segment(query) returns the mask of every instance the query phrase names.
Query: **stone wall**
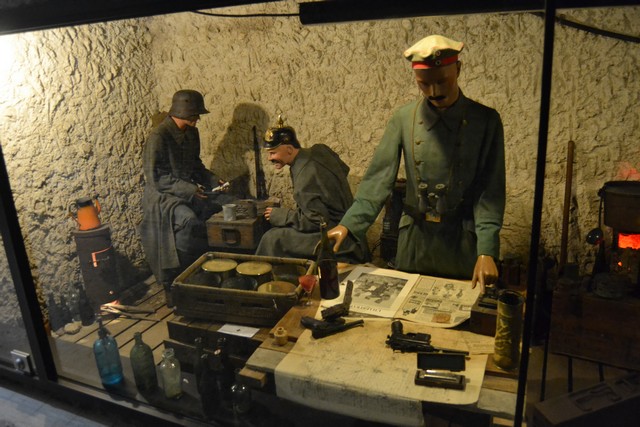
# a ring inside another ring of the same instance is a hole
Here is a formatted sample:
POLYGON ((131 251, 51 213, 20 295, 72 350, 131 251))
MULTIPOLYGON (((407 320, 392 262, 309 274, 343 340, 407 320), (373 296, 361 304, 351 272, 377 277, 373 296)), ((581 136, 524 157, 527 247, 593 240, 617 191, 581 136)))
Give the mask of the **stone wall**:
MULTIPOLYGON (((67 214, 68 205, 79 197, 98 195, 102 207, 101 220, 110 225, 123 281, 130 282, 148 273, 136 228, 141 219, 140 199, 142 194, 141 149, 154 112, 168 109, 174 90, 188 87, 202 91, 210 113, 200 121, 204 163, 227 179, 246 180, 254 191, 253 125, 260 136, 281 112, 296 129, 302 144, 327 143, 351 166, 351 182, 355 191, 393 111, 419 95, 403 50, 427 34, 440 33, 465 42, 460 85, 466 95, 500 111, 505 126, 508 198, 501 252, 528 258, 537 150, 543 32, 543 19, 529 13, 417 18, 302 27, 296 17, 230 18, 184 13, 0 37, 0 45, 11 45, 14 61, 0 67, 4 84, 0 88, 0 138, 36 283, 45 292, 64 290, 69 283, 82 281, 71 231, 76 227, 67 214)), ((585 234, 597 224, 597 190, 628 162, 627 170, 640 167, 640 116, 638 111, 640 50, 637 44, 557 26, 542 239, 545 247, 554 256, 559 252, 567 141, 576 141, 574 202, 569 240, 570 260, 591 258, 594 249, 584 243, 585 234)), ((640 8, 564 11, 566 16, 609 31, 633 33, 640 18, 640 8)), ((270 193, 292 205, 288 171, 277 172, 262 158, 270 193)), ((296 12, 296 2, 291 1, 214 11, 225 13, 296 12)), ((372 245, 379 239, 379 228, 374 227, 369 235, 372 245)))

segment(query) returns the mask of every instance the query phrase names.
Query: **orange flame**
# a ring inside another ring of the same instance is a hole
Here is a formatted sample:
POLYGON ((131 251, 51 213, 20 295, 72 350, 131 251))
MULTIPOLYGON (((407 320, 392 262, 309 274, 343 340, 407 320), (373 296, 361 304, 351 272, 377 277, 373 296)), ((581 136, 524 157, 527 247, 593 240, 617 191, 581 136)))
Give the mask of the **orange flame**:
POLYGON ((640 249, 640 234, 627 234, 619 233, 618 238, 618 247, 622 249, 626 248, 633 249, 640 249))

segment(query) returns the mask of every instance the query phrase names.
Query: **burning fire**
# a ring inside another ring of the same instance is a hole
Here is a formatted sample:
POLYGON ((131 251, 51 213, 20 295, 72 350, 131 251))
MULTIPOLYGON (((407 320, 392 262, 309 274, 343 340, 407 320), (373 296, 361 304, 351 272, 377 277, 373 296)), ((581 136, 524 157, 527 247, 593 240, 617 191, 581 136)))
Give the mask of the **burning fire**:
POLYGON ((640 234, 627 234, 619 233, 618 238, 618 247, 622 249, 626 248, 633 249, 640 249, 640 234))

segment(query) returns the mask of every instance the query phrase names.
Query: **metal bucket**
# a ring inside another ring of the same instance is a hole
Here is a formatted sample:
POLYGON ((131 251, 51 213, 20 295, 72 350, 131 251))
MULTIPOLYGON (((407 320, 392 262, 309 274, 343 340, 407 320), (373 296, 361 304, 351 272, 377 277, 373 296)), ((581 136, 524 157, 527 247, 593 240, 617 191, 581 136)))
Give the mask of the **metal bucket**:
POLYGON ((619 232, 634 234, 640 232, 640 181, 611 181, 604 184, 603 188, 597 193, 603 198, 604 204, 604 224, 619 232))

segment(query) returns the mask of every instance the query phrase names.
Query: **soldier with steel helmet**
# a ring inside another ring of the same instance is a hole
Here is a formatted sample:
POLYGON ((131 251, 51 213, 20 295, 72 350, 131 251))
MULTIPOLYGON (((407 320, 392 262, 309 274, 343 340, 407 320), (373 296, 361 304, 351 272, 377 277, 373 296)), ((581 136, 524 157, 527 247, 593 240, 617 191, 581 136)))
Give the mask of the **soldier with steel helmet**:
MULTIPOLYGON (((320 224, 324 221, 331 227, 336 226, 354 199, 347 179, 349 168, 330 147, 324 144, 316 144, 308 148, 301 147, 294 129, 284 124, 284 120, 280 116, 276 125, 266 130, 264 146, 268 154, 268 160, 279 170, 289 165, 293 189, 293 198, 296 203, 295 208, 277 207, 266 208, 264 215, 272 227, 263 235, 256 251, 257 255, 299 258, 313 258, 315 248, 320 239, 320 224)), ((364 262, 369 260, 368 248, 349 237, 337 255, 338 259, 347 262, 364 262)))
POLYGON ((389 122, 356 195, 354 203, 337 226, 327 233, 336 241, 336 248, 350 234, 363 239, 367 228, 374 222, 393 188, 402 156, 404 160, 407 180, 403 214, 400 220, 396 266, 399 270, 429 275, 472 280, 472 286, 494 284, 498 275, 495 259, 499 256, 499 233, 502 226, 505 203, 505 172, 503 127, 498 111, 465 97, 458 85, 461 64, 459 57, 464 44, 439 35, 431 35, 419 41, 403 53, 410 62, 421 94, 420 98, 399 108, 389 122))
POLYGON ((200 136, 196 125, 202 115, 210 112, 205 108, 203 95, 199 91, 184 89, 174 93, 168 115, 150 132, 145 145, 143 155, 143 168, 146 183, 143 198, 143 221, 139 227, 146 258, 156 279, 168 290, 175 277, 208 249, 205 221, 213 214, 220 211, 222 204, 228 203, 235 198, 223 192, 210 192, 225 182, 205 167, 200 157, 200 136))

